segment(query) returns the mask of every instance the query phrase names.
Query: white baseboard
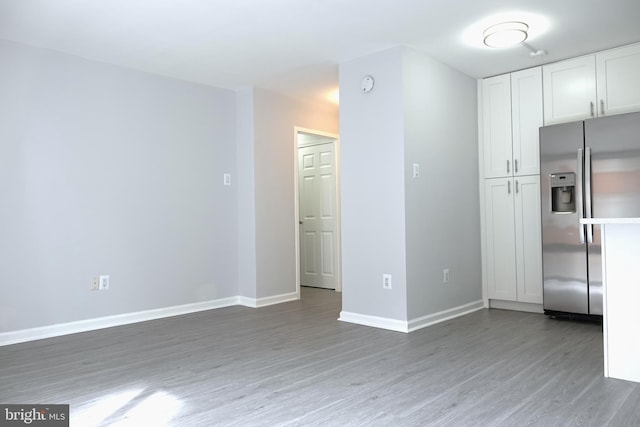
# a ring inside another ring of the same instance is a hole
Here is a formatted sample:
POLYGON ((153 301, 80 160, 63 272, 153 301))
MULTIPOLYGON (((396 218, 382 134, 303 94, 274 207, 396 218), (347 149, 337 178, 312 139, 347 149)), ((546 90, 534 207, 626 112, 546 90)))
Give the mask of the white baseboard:
POLYGON ((0 333, 0 346, 77 333, 123 325, 196 312, 231 306, 240 304, 237 296, 209 301, 175 306, 163 308, 96 318, 22 330, 0 333))
POLYGON ((301 298, 297 292, 292 293, 282 294, 268 297, 258 298, 252 298, 241 296, 238 297, 238 305, 241 305, 253 308, 256 308, 297 300, 301 298))
POLYGON ((15 331, 0 333, 0 346, 3 346, 36 340, 106 328, 191 313, 230 306, 239 305, 257 308, 300 299, 298 292, 291 293, 261 298, 251 298, 238 296, 202 302, 169 307, 103 317, 33 328, 15 331))
POLYGON ((489 306, 490 308, 510 310, 517 311, 521 311, 535 313, 544 313, 543 304, 528 303, 500 300, 491 299, 489 302, 489 306))
POLYGON ((478 300, 461 306, 407 321, 360 314, 342 311, 338 320, 357 324, 385 329, 394 331, 408 333, 438 323, 476 311, 480 310, 484 308, 484 304, 482 300, 478 300))
POLYGON ((432 314, 413 319, 408 322, 408 332, 410 332, 436 324, 445 321, 468 314, 472 312, 484 309, 484 303, 481 299, 461 306, 456 307, 432 314))
POLYGON ((356 313, 341 311, 340 316, 338 320, 351 323, 379 328, 399 332, 408 332, 406 321, 375 316, 365 315, 356 313))

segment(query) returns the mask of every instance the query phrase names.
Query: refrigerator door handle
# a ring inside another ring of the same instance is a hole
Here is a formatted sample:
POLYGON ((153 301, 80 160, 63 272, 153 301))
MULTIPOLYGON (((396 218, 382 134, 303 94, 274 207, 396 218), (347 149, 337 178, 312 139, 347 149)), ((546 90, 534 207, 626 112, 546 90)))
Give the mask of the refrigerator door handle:
MULTIPOLYGON (((591 183, 592 179, 591 166, 591 148, 586 146, 585 151, 585 165, 584 169, 585 181, 585 196, 586 218, 592 218, 592 194, 591 183)), ((587 227, 587 239, 588 243, 593 243, 593 225, 589 224, 587 227)))
MULTIPOLYGON (((582 194, 583 172, 584 158, 583 149, 577 149, 577 183, 580 188, 576 188, 576 194, 578 198, 576 201, 576 208, 579 209, 579 218, 583 220, 585 211, 584 208, 582 194)), ((585 244, 585 225, 579 223, 579 232, 580 244, 585 244)))

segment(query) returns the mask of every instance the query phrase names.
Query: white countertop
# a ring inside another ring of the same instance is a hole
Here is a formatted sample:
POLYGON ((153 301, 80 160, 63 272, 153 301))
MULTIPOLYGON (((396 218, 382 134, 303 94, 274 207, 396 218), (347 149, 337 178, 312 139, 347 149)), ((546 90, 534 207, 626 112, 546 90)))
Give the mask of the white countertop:
POLYGON ((581 224, 640 224, 640 218, 584 218, 579 220, 581 224))

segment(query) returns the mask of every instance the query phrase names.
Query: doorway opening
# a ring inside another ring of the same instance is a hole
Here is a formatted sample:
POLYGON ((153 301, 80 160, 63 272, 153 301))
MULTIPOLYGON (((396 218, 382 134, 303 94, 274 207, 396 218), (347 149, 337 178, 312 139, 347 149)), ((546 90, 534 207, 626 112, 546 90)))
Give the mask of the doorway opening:
POLYGON ((296 269, 297 291, 300 296, 300 286, 329 289, 342 292, 341 270, 340 202, 339 197, 339 137, 335 134, 295 127, 295 153, 296 229, 296 269))

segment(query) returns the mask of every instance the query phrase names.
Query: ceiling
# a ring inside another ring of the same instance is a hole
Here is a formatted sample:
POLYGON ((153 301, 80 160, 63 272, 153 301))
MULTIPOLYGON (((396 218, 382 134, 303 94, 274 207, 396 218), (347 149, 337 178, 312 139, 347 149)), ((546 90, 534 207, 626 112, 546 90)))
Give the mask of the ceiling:
POLYGON ((482 0, 95 0, 0 0, 0 38, 68 53, 86 58, 186 80, 229 89, 251 86, 258 86, 296 96, 319 99, 337 85, 339 63, 398 45, 413 47, 475 78, 484 77, 533 66, 617 46, 640 41, 640 0, 482 0), (465 28, 490 15, 515 10, 547 16, 550 25, 547 32, 527 41, 536 49, 545 49, 549 54, 533 58, 524 46, 500 50, 466 46, 461 37, 465 28))

